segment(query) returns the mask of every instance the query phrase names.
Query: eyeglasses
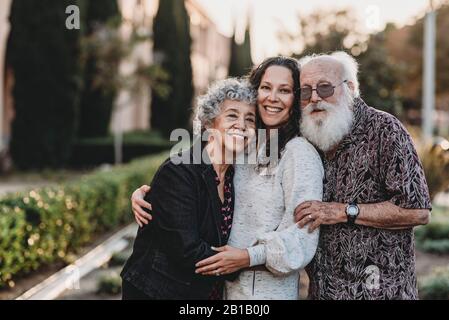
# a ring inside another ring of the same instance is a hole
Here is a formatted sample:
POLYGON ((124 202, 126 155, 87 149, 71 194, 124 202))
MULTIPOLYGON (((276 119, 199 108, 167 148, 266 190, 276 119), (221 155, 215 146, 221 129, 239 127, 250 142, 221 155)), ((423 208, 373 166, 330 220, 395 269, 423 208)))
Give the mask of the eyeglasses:
POLYGON ((335 86, 331 84, 326 83, 318 84, 316 88, 314 89, 310 86, 305 86, 300 88, 300 92, 301 100, 304 101, 308 101, 311 99, 313 91, 316 91, 318 95, 319 96, 323 99, 330 97, 334 94, 335 90, 334 89, 339 86, 348 81, 349 80, 345 80, 339 84, 335 86))

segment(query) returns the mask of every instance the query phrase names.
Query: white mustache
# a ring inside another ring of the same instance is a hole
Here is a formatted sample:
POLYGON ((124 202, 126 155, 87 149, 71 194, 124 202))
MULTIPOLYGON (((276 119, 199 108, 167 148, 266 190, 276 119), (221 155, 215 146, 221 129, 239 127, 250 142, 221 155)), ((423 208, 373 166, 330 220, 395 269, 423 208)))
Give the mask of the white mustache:
POLYGON ((310 114, 311 112, 318 111, 326 111, 332 108, 328 105, 325 105, 320 103, 318 104, 310 104, 305 107, 304 110, 307 114, 310 114))

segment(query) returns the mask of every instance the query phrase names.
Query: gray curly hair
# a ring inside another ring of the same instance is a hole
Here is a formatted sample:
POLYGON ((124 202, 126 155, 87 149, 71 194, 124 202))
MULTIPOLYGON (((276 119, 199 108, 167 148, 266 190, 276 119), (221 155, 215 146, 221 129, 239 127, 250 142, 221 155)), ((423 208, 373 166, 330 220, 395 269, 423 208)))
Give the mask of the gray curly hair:
POLYGON ((197 98, 197 104, 195 112, 195 119, 202 128, 206 128, 210 127, 213 121, 221 112, 222 103, 227 99, 235 101, 239 101, 254 105, 256 104, 257 96, 257 92, 246 79, 234 78, 227 78, 229 79, 219 80, 213 83, 208 89, 207 93, 197 98))

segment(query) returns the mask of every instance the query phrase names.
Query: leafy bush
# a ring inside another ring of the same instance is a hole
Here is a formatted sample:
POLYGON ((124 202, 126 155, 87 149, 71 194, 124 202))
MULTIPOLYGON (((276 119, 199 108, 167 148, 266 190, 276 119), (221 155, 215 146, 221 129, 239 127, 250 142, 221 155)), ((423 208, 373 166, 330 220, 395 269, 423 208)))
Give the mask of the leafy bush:
POLYGON ((122 252, 117 252, 119 253, 114 253, 108 263, 108 266, 112 267, 115 266, 123 266, 129 257, 129 255, 122 252))
POLYGON ((37 269, 43 265, 60 261, 65 261, 83 245, 91 241, 94 236, 104 231, 110 230, 132 219, 129 198, 133 190, 144 183, 148 184, 160 164, 168 154, 162 154, 137 160, 128 165, 120 166, 108 171, 97 171, 76 181, 58 186, 35 189, 28 192, 22 192, 6 196, 0 199, 0 288, 7 285, 14 286, 13 280, 32 271, 37 269))
MULTIPOLYGON (((76 141, 73 147, 73 152, 69 163, 73 167, 81 168, 101 165, 105 163, 113 164, 115 162, 114 149, 114 136, 108 136, 104 137, 87 138, 76 141)), ((155 132, 139 131, 125 133, 123 137, 123 162, 128 162, 133 159, 147 155, 161 152, 170 148, 173 144, 168 141, 155 132)))
POLYGON ((66 30, 65 25, 66 16, 65 11, 69 5, 81 5, 81 0, 39 1, 16 0, 12 2, 10 18, 11 30, 8 49, 11 67, 14 71, 15 83, 13 93, 15 112, 15 117, 12 126, 12 134, 10 149, 14 164, 21 169, 28 169, 63 166, 70 157, 72 143, 75 137, 78 116, 79 100, 82 84, 82 66, 80 62, 81 44, 81 30, 66 30))
POLYGON ((441 254, 449 253, 449 239, 442 239, 440 240, 426 240, 417 243, 417 247, 422 250, 427 252, 441 254))
POLYGON ((447 189, 449 185, 449 152, 442 149, 440 145, 433 145, 419 148, 419 154, 425 173, 427 182, 429 189, 430 195, 433 200, 436 194, 447 189))
POLYGON ((115 273, 111 273, 111 274, 101 277, 99 281, 98 282, 98 286, 97 293, 101 294, 105 294, 112 295, 119 294, 121 291, 121 283, 122 283, 121 279, 119 275, 115 273))
POLYGON ((437 269, 430 275, 421 280, 419 284, 419 294, 421 299, 430 299, 449 300, 449 268, 441 268, 437 269))
POLYGON ((422 226, 415 229, 415 235, 417 246, 420 249, 427 252, 443 254, 444 253, 449 253, 449 209, 441 207, 435 206, 433 210, 432 215, 431 221, 428 225, 422 226))

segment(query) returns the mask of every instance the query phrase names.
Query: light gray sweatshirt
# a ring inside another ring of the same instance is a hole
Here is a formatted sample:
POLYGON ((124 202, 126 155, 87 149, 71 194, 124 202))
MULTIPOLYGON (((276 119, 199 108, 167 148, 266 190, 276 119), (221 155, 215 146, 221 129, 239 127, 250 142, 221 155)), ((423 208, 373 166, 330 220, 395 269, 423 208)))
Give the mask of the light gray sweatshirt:
POLYGON ((235 196, 235 203, 233 223, 228 245, 242 249, 247 248, 249 253, 251 266, 264 265, 270 271, 256 270, 244 270, 235 282, 226 282, 225 291, 225 299, 298 299, 299 281, 299 269, 304 268, 314 256, 318 243, 319 230, 309 233, 306 228, 300 229, 294 221, 294 209, 303 202, 309 200, 322 200, 322 195, 324 171, 319 155, 313 146, 301 136, 288 142, 276 167, 268 172, 261 172, 256 165, 237 165, 234 178, 235 196))

